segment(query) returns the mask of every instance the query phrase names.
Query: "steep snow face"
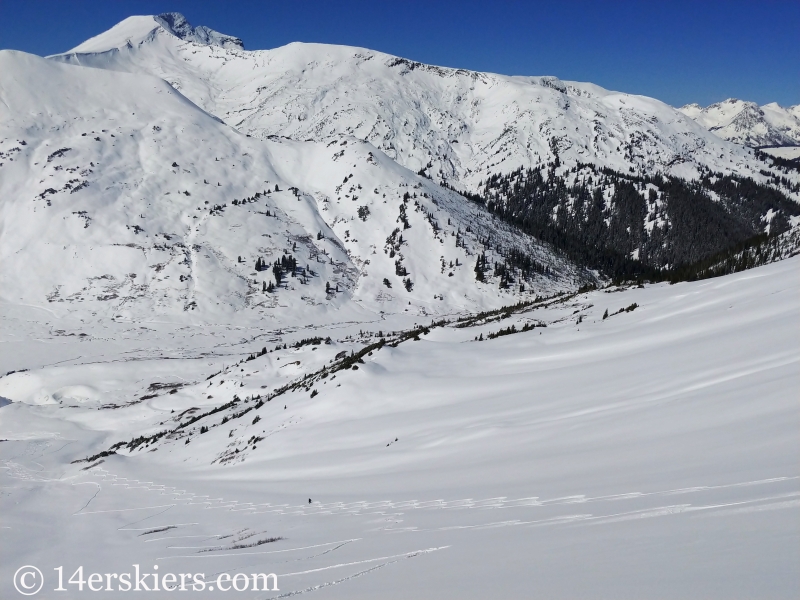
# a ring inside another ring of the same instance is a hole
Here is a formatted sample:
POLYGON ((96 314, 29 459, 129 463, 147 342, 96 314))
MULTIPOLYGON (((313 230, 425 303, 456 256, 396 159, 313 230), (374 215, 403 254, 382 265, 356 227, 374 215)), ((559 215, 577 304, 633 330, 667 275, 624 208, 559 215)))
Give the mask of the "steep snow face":
POLYGON ((785 108, 773 102, 759 107, 756 103, 733 99, 729 99, 704 108, 697 104, 685 105, 678 110, 721 138, 751 147, 770 146, 791 146, 800 145, 800 105, 785 108))
POLYGON ((135 44, 119 44, 111 48, 78 48, 52 59, 71 63, 134 72, 146 72, 165 79, 194 102, 232 126, 259 138, 277 134, 298 139, 326 140, 343 134, 365 139, 408 168, 474 191, 491 174, 525 168, 558 158, 564 163, 590 162, 624 171, 660 171, 687 177, 696 176, 699 167, 760 177, 757 163, 748 149, 721 140, 675 109, 654 99, 605 90, 595 85, 561 81, 553 77, 511 77, 427 65, 365 49, 342 46, 295 43, 271 50, 246 52, 239 49, 204 46, 169 35, 153 35, 135 44))
POLYGON ((249 138, 202 111, 160 78, 61 64, 18 52, 0 51, 0 262, 0 299, 9 304, 34 304, 62 314, 128 319, 160 314, 193 321, 264 320, 277 325, 346 318, 373 318, 381 311, 423 315, 489 307, 573 287, 592 278, 541 244, 501 226, 475 204, 411 172, 365 142, 344 136, 322 143, 249 138), (499 289, 497 281, 476 282, 473 268, 488 239, 490 260, 502 248, 519 247, 546 269, 521 288, 499 289), (264 289, 276 282, 276 268, 282 281, 274 293, 264 289))
POLYGON ((242 41, 238 38, 220 33, 204 26, 193 27, 182 14, 173 12, 154 16, 133 16, 124 20, 105 32, 86 41, 68 52, 91 53, 103 52, 127 46, 133 46, 152 39, 159 34, 166 33, 179 39, 197 44, 240 49, 244 48, 242 41))

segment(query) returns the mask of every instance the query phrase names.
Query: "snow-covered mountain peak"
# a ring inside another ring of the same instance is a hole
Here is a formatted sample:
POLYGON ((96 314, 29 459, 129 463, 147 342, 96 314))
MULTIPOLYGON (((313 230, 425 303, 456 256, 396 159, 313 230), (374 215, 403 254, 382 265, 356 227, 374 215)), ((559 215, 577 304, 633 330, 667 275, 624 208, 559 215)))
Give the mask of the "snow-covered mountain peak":
MULTIPOLYGON (((24 266, 0 275, 0 301, 42 302, 70 313, 132 318, 154 313, 190 321, 268 319, 278 324, 368 314, 436 315, 485 308, 577 287, 596 279, 596 264, 566 253, 553 227, 583 229, 584 217, 560 222, 589 203, 549 194, 554 181, 573 188, 581 180, 598 186, 591 219, 603 233, 601 244, 635 261, 645 254, 659 266, 697 260, 703 255, 676 254, 696 245, 679 231, 668 256, 660 253, 671 222, 657 190, 598 181, 603 167, 625 174, 659 174, 691 179, 712 170, 765 182, 764 163, 750 150, 720 139, 674 108, 656 100, 551 77, 518 77, 433 66, 362 48, 301 42, 259 52, 226 45, 209 30, 191 27, 180 14, 132 18, 69 53, 45 59, 16 52, 0 58, 0 196, 11 199, 0 207, 0 220, 6 227, 0 256, 24 266), (512 208, 523 180, 536 204, 527 234, 509 225, 533 204, 512 208), (27 266, 37 260, 52 266, 41 269, 35 286, 28 283, 27 266), (471 203, 448 187, 480 195, 471 203)), ((760 232, 778 209, 764 208, 733 235, 760 232)), ((797 211, 783 206, 777 228, 797 211)))
POLYGON ((69 51, 69 53, 91 54, 107 52, 128 46, 132 47, 148 40, 152 40, 158 33, 165 33, 182 40, 202 45, 219 47, 229 49, 244 49, 242 41, 238 38, 220 33, 204 26, 193 27, 182 14, 174 12, 157 15, 133 16, 125 19, 105 32, 91 38, 69 51))
MULTIPOLYGON (((320 589, 327 600, 384 597, 528 597, 532 580, 546 597, 659 596, 726 598, 760 588, 779 598, 797 596, 800 528, 797 407, 800 305, 800 174, 793 164, 719 138, 690 117, 657 100, 550 77, 509 76, 433 66, 361 48, 300 43, 259 51, 172 14, 131 18, 67 54, 48 58, 0 49, 0 515, 0 598, 11 598, 36 567, 66 563, 65 585, 92 591, 168 590, 255 591, 259 598, 293 596, 320 589)), ((731 102, 717 106, 739 125, 786 109, 731 102)))

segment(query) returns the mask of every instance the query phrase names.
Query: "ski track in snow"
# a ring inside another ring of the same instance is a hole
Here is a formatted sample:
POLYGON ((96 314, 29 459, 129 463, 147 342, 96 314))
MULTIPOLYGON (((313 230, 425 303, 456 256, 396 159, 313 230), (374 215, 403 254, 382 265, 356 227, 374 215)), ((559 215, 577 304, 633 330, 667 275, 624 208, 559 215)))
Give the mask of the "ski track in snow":
MULTIPOLYGON (((271 513, 279 515, 294 515, 299 516, 348 514, 353 515, 378 515, 397 516, 413 510, 428 510, 503 509, 620 501, 653 497, 669 496, 766 485, 800 480, 800 476, 773 477, 768 479, 707 486, 697 486, 651 492, 626 492, 595 497, 580 495, 559 498, 543 499, 536 496, 512 499, 501 497, 478 500, 470 498, 466 499, 421 501, 415 500, 381 501, 377 502, 357 501, 346 503, 316 504, 309 507, 303 504, 294 506, 244 503, 234 500, 221 499, 196 501, 201 498, 186 490, 172 491, 162 485, 157 485, 150 482, 124 481, 104 469, 94 471, 94 476, 115 485, 131 489, 142 489, 162 494, 183 496, 185 506, 202 505, 207 509, 218 508, 233 511, 248 511, 252 514, 271 513), (389 510, 403 510, 395 514, 389 510)), ((154 506, 123 508, 97 511, 96 513, 141 510, 176 506, 176 504, 154 506)), ((75 514, 96 514, 80 511, 75 514)))

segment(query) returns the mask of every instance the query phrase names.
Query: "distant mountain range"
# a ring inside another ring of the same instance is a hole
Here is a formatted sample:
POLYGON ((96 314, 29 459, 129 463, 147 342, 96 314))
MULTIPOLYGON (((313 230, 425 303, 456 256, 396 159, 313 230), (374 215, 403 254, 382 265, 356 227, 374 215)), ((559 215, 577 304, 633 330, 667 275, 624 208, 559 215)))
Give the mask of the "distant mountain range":
POLYGON ((785 108, 774 102, 759 107, 756 103, 733 99, 729 99, 704 108, 697 104, 690 104, 683 106, 679 110, 713 133, 724 139, 750 147, 787 146, 800 146, 800 104, 785 108))

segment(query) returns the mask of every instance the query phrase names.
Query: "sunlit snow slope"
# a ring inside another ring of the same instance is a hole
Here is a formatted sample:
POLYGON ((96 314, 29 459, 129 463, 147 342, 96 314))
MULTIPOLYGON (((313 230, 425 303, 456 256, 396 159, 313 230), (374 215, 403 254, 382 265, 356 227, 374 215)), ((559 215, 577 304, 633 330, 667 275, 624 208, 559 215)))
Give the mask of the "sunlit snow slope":
MULTIPOLYGON (((121 572, 139 564, 165 572, 275 572, 280 592, 252 594, 260 599, 307 592, 321 598, 733 598, 795 598, 800 587, 800 484, 798 423, 800 290, 798 258, 709 281, 568 294, 488 322, 434 328, 393 346, 377 348, 350 368, 264 402, 279 385, 328 365, 336 354, 360 348, 385 322, 317 328, 331 343, 276 350, 240 364, 263 341, 225 342, 251 332, 211 330, 193 340, 150 322, 145 330, 117 324, 82 329, 90 338, 81 344, 40 330, 24 318, 3 330, 29 339, 0 345, 4 360, 38 349, 28 371, 0 377, 0 396, 14 401, 0 408, 4 529, 0 529, 0 589, 11 598, 11 574, 22 564, 40 565, 54 587, 52 568, 62 564, 67 573, 83 564, 88 572, 121 572), (489 333, 535 323, 532 330, 488 340, 489 333), (121 441, 117 453, 71 464, 121 441), (137 438, 166 428, 174 432, 157 440, 137 438), (52 364, 38 363, 45 347, 52 364)), ((277 340, 292 342, 305 334, 296 331, 277 340)))

